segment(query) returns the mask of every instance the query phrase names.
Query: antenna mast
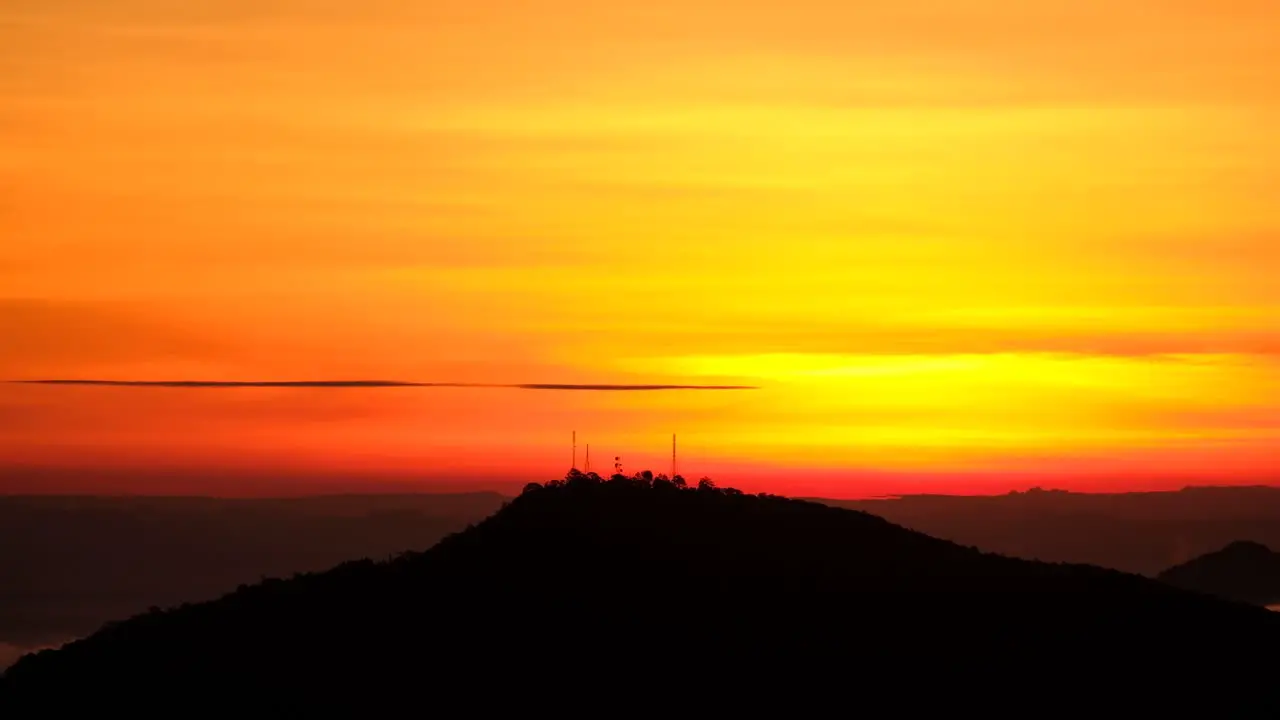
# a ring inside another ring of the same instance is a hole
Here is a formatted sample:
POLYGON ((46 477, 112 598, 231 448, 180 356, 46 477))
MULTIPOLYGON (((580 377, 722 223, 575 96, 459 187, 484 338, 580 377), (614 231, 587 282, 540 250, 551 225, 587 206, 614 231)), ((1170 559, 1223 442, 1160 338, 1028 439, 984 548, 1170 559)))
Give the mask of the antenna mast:
POLYGON ((677 474, 678 465, 677 462, 677 454, 676 435, 673 433, 672 440, 672 464, 671 477, 674 478, 677 474))
POLYGON ((576 430, 572 433, 573 455, 571 469, 577 469, 576 456, 576 430))
POLYGON ((589 443, 586 446, 586 455, 584 472, 589 473, 591 472, 590 467, 590 448, 589 443))

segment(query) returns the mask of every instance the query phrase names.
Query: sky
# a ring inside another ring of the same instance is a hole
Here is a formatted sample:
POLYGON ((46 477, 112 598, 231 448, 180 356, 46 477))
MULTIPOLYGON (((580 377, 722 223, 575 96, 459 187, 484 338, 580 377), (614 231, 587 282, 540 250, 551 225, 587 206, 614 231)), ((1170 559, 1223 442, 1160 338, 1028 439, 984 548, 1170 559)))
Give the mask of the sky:
POLYGON ((745 391, 585 391, 452 388, 205 388, 0 386, 0 492, 300 492, 322 487, 484 487, 560 476, 572 462, 571 433, 593 446, 593 469, 669 469, 672 432, 680 435, 680 470, 747 489, 847 497, 900 492, 1002 492, 1039 484, 1091 491, 1270 482, 1280 476, 1280 136, 1279 5, 1267 0, 975 0, 868 2, 673 0, 363 0, 6 0, 0 14, 0 379, 52 379, 753 385, 745 391))

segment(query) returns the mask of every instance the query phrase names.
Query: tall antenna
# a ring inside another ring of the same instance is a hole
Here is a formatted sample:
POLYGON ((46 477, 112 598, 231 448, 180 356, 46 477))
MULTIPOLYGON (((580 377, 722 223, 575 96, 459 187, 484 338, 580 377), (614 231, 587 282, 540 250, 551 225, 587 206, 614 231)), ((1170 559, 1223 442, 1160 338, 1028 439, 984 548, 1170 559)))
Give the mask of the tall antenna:
POLYGON ((577 469, 576 456, 576 429, 572 434, 573 440, 572 439, 573 447, 573 455, 571 469, 577 469))
POLYGON ((584 472, 589 473, 591 472, 590 467, 590 447, 589 442, 586 446, 586 456, 584 472))
POLYGON ((674 478, 677 474, 678 465, 677 464, 677 454, 676 435, 673 433, 672 440, 672 464, 671 477, 674 478))

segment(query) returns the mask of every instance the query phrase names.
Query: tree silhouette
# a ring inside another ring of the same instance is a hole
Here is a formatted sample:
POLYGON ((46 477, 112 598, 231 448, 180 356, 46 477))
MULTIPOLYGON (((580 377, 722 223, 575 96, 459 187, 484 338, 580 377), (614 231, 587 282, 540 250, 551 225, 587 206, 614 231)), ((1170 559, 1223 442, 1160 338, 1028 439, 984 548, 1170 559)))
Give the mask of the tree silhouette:
POLYGON ((599 481, 594 479, 589 475, 582 472, 576 469, 573 469, 568 472, 564 481, 566 486, 572 488, 594 484, 599 481))

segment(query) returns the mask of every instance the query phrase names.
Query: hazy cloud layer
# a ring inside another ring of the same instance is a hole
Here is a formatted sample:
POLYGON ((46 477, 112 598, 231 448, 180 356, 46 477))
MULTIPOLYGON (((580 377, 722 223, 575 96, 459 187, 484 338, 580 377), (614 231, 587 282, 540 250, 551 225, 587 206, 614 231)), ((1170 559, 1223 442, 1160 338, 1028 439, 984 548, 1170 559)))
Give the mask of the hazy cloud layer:
POLYGON ((61 372, 54 367, 84 366, 86 362, 112 363, 147 358, 207 357, 226 353, 226 347, 143 304, 123 302, 91 302, 0 297, 0 343, 4 348, 0 355, 0 373, 13 374, 20 368, 41 367, 52 374, 61 372))

